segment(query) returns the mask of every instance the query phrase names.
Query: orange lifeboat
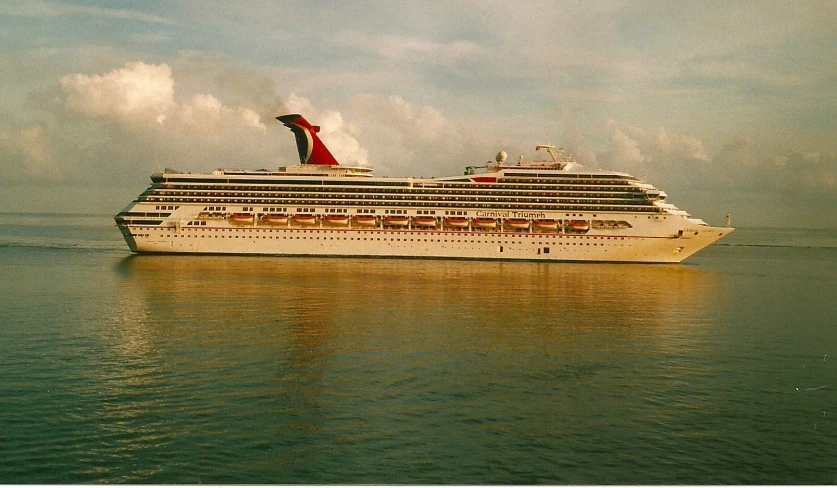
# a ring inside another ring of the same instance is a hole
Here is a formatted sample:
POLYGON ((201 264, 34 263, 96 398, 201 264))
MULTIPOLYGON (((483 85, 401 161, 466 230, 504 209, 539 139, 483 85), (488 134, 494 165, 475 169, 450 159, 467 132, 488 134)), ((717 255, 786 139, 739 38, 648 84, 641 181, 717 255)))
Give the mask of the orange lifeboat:
POLYGON ((409 218, 405 216, 388 216, 384 218, 384 222, 386 225, 397 226, 408 226, 409 218))
POLYGON ((573 220, 575 221, 570 221, 568 227, 573 230, 580 231, 588 231, 590 227, 589 222, 585 221, 573 220))
POLYGON ((377 219, 373 216, 361 215, 357 215, 352 218, 353 223, 359 226, 374 227, 377 223, 377 219))
POLYGON ((497 223, 496 219, 484 219, 476 218, 472 220, 473 227, 486 228, 496 228, 497 223))
POLYGON ((229 217, 230 222, 236 224, 251 224, 255 221, 255 216, 250 213, 232 213, 229 217))
POLYGON ((349 217, 344 215, 327 215, 325 218, 325 222, 330 225, 337 226, 344 226, 348 225, 349 217))
POLYGON ((460 228, 464 228, 468 227, 469 219, 461 217, 447 217, 445 220, 446 225, 452 227, 460 228))
POLYGON ((525 219, 507 219, 505 222, 507 226, 517 229, 528 229, 530 225, 529 220, 525 219))
POLYGON ((287 215, 283 214, 264 214, 261 219, 263 223, 274 225, 280 225, 287 224, 289 219, 287 215))
POLYGON ((557 220, 549 219, 534 220, 534 225, 542 229, 551 230, 557 230, 559 224, 557 220))
POLYGON ((306 214, 298 214, 293 216, 293 220, 295 224, 302 225, 316 225, 316 218, 314 215, 306 214))
POLYGON ((418 226, 427 227, 434 227, 438 224, 435 217, 424 217, 418 216, 420 217, 413 217, 413 224, 418 226))

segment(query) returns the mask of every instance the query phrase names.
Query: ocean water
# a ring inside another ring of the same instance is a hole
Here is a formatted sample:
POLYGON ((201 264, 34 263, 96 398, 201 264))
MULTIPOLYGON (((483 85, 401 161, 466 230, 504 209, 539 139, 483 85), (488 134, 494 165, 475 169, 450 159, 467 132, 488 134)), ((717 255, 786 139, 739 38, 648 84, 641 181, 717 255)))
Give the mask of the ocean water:
POLYGON ((837 476, 837 230, 741 229, 680 265, 581 264, 422 260, 130 255, 110 216, 0 215, 0 483, 168 483, 653 484, 834 484, 837 476))

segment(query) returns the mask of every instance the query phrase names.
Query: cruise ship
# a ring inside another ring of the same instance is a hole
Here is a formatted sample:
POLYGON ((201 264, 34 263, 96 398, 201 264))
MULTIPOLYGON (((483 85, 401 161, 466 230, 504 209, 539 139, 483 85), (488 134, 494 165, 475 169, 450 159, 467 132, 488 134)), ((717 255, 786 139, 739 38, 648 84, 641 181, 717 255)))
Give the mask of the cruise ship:
POLYGON ((319 128, 297 113, 277 117, 295 136, 300 162, 275 169, 245 170, 218 169, 209 173, 188 173, 169 169, 151 176, 151 185, 114 218, 132 253, 256 254, 286 256, 337 256, 562 261, 673 263, 683 260, 733 231, 732 227, 714 227, 667 202, 666 193, 626 173, 587 169, 551 145, 536 146, 545 154, 542 160, 509 162, 502 150, 492 162, 466 167, 462 176, 423 178, 373 176, 370 167, 341 165, 318 137, 319 128))

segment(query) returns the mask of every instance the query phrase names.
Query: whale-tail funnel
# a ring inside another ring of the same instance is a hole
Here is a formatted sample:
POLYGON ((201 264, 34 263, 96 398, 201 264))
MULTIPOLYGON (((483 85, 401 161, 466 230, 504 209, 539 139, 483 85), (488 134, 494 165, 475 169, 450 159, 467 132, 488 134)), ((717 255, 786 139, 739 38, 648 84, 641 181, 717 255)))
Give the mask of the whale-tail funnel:
POLYGON ((304 118, 298 114, 289 114, 277 117, 275 117, 294 133, 296 140, 301 164, 309 164, 335 166, 339 164, 317 135, 321 127, 312 125, 304 118))

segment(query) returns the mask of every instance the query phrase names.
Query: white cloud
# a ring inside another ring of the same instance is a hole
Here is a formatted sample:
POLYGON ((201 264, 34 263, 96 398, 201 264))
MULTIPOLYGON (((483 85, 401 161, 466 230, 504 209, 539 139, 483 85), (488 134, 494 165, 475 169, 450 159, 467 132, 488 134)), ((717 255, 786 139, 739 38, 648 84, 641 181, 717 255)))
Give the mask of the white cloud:
POLYGON ((298 96, 292 92, 287 98, 285 102, 285 105, 289 113, 298 113, 315 125, 319 125, 308 118, 319 114, 319 112, 315 110, 312 103, 306 98, 298 96))
POLYGON ((200 93, 179 104, 175 99, 175 83, 171 69, 167 64, 152 65, 141 62, 128 62, 125 67, 102 75, 73 74, 62 77, 60 83, 66 97, 65 106, 71 110, 92 118, 109 117, 136 130, 150 129, 153 125, 164 125, 175 132, 196 132, 209 136, 222 136, 224 132, 238 133, 244 130, 256 130, 264 133, 266 128, 255 111, 246 107, 229 108, 211 94, 200 93))
POLYGON ((423 173, 428 176, 448 171, 454 162, 458 165, 473 164, 479 161, 472 158, 483 156, 471 151, 481 140, 476 133, 469 136, 463 136, 464 126, 450 122, 439 109, 431 106, 416 107, 398 95, 382 96, 363 94, 352 97, 348 109, 358 121, 361 128, 359 132, 368 148, 375 167, 382 172, 400 176, 423 173))
MULTIPOLYGON (((283 154, 282 148, 291 149, 294 139, 276 137, 276 131, 269 135, 260 114, 249 106, 227 104, 213 93, 219 91, 213 83, 202 84, 202 91, 176 89, 175 76, 169 65, 129 61, 120 68, 98 74, 77 73, 60 76, 49 96, 33 98, 41 115, 32 117, 37 129, 18 130, 11 121, 6 121, 7 129, 0 128, 0 148, 4 156, 3 167, 11 180, 29 179, 42 182, 59 179, 67 183, 94 185, 118 179, 125 185, 142 184, 150 173, 170 167, 188 171, 206 171, 215 167, 260 168, 288 164, 292 151, 283 154), (62 154, 56 164, 55 154, 62 154)), ((237 79, 228 79, 224 82, 230 92, 237 79)), ((258 96, 269 99, 266 86, 258 96)))
POLYGON ((603 155, 603 160, 607 161, 611 169, 625 171, 632 171, 642 174, 658 172, 667 167, 677 167, 707 162, 711 159, 706 152, 701 141, 693 136, 671 133, 663 127, 659 127, 654 131, 649 132, 640 127, 621 124, 612 119, 607 122, 607 127, 610 132, 608 149, 603 155))
POLYGON ((138 117, 149 117, 155 120, 162 114, 166 114, 175 106, 174 97, 174 82, 170 68, 167 64, 154 65, 141 62, 130 62, 123 68, 112 71, 104 75, 92 75, 76 74, 64 76, 59 82, 66 96, 66 107, 91 117, 113 116, 126 121, 138 117))
POLYGON ((431 106, 426 106, 416 109, 401 97, 396 95, 391 95, 385 98, 366 94, 354 96, 351 102, 352 107, 360 108, 367 114, 374 118, 376 122, 397 130, 407 138, 415 138, 428 143, 439 140, 450 128, 448 122, 439 110, 431 106))
MULTIPOLYGON (((611 120, 607 124, 613 128, 610 135, 609 154, 609 161, 616 167, 634 167, 639 164, 644 162, 646 158, 642 153, 639 147, 639 142, 625 133, 617 125, 615 121, 611 120)), ((633 130, 634 134, 639 131, 633 130)))
MULTIPOLYGON (((234 109, 226 107, 217 99, 213 96, 208 94, 197 94, 187 101, 181 104, 177 109, 176 117, 184 126, 198 131, 205 134, 217 134, 224 130, 256 129, 265 134, 266 128, 260 120, 260 116, 251 109, 241 107, 234 109)), ((159 122, 165 125, 165 120, 159 122)))
POLYGON ((671 134, 663 127, 659 127, 655 133, 655 137, 651 140, 653 149, 661 153, 663 157, 667 157, 692 161, 707 161, 710 159, 705 150, 701 141, 694 137, 685 135, 671 134))

